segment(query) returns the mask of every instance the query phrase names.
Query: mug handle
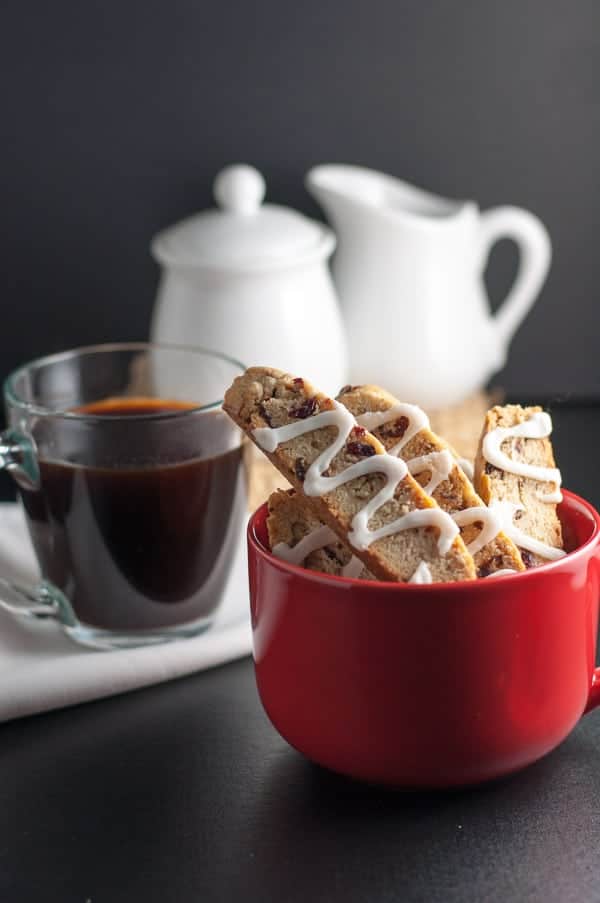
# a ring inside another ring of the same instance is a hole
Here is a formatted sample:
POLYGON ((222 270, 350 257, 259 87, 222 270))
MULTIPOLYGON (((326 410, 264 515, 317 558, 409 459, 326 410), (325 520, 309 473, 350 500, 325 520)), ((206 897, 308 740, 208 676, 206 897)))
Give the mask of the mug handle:
POLYGON ((586 714, 596 708, 600 705, 600 667, 596 667, 593 672, 591 685, 586 705, 583 714, 586 714))
MULTIPOLYGON (((587 700, 583 713, 584 715, 600 706, 600 667, 595 667, 592 672, 592 677, 587 700)), ((600 546, 597 546, 595 557, 596 570, 598 583, 600 583, 600 546)), ((600 598, 597 603, 600 607, 600 598)))
POLYGON ((516 330, 534 303, 547 276, 552 254, 550 237, 546 228, 539 218, 524 209, 512 206, 503 206, 482 212, 480 220, 484 266, 494 243, 505 238, 512 239, 518 246, 520 253, 519 267, 514 283, 499 309, 493 317, 503 353, 505 352, 516 330))
MULTIPOLYGON (((65 627, 74 627, 78 623, 69 601, 59 589, 44 579, 36 584, 27 585, 14 582, 0 577, 0 607, 14 615, 29 617, 37 619, 55 619, 65 627)), ((0 469, 8 471, 18 484, 26 489, 35 489, 39 487, 40 475, 33 441, 17 430, 9 429, 0 434, 0 469)))

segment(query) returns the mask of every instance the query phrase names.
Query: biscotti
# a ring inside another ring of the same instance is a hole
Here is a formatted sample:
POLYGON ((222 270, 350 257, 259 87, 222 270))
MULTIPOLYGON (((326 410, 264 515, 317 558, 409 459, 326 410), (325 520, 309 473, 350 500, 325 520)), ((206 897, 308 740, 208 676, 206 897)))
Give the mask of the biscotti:
POLYGON ((237 378, 226 393, 223 408, 264 452, 292 485, 308 499, 316 516, 332 529, 378 579, 408 581, 422 563, 427 567, 434 582, 455 581, 475 578, 475 567, 454 522, 423 490, 410 474, 403 460, 387 454, 382 444, 356 421, 346 408, 316 390, 308 381, 273 369, 256 367, 237 378))
POLYGON ((333 575, 365 579, 375 579, 360 560, 354 556, 349 546, 340 540, 336 533, 321 522, 306 499, 294 489, 274 491, 268 500, 267 528, 271 550, 275 556, 294 564, 333 575))
POLYGON ((493 407, 486 416, 475 463, 475 486, 482 498, 501 519, 503 529, 519 548, 526 567, 532 567, 564 556, 561 526, 555 506, 561 499, 561 475, 556 467, 551 443, 549 437, 552 429, 551 418, 539 407, 522 407, 517 404, 493 407))
MULTIPOLYGON (((293 489, 274 491, 268 499, 267 527, 271 551, 276 557, 305 568, 337 576, 373 580, 374 576, 353 553, 349 546, 340 540, 338 536, 318 519, 304 497, 293 489)), ((408 582, 415 584, 426 584, 432 582, 431 572, 425 563, 421 562, 408 582)))
POLYGON ((478 577, 484 577, 498 571, 523 571, 525 567, 516 545, 502 532, 498 515, 487 507, 458 463, 449 445, 431 430, 426 413, 416 406, 400 402, 393 396, 378 386, 345 386, 336 398, 355 416, 358 423, 371 431, 382 443, 388 452, 402 458, 407 464, 409 471, 432 498, 455 519, 468 550, 473 555, 478 577))

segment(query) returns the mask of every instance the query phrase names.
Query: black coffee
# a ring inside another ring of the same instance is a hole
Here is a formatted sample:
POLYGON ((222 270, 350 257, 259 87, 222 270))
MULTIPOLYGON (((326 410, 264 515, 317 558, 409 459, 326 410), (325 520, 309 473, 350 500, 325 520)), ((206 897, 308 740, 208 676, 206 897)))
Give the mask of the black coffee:
MULTIPOLYGON (((89 467, 69 462, 44 460, 40 461, 41 486, 38 491, 21 491, 31 536, 44 576, 66 593, 80 621, 92 626, 116 630, 151 629, 209 617, 218 602, 239 532, 231 527, 235 520, 239 525, 243 501, 240 447, 214 458, 194 457, 194 448, 181 448, 182 462, 128 467, 89 467)), ((110 400, 82 408, 77 411, 116 417, 178 410, 192 406, 151 399, 134 401, 110 400)))

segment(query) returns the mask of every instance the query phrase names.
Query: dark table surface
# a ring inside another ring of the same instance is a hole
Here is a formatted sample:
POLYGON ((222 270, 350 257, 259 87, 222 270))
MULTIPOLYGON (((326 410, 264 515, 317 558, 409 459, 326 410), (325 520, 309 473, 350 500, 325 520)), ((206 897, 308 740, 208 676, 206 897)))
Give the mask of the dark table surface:
MULTIPOLYGON (((276 734, 263 712, 256 691, 250 658, 201 674, 115 698, 0 725, 0 903, 181 903, 243 900, 279 903, 413 901, 545 901, 563 903, 600 900, 600 712, 586 716, 559 749, 512 778, 474 789, 444 793, 402 793, 370 788, 333 775, 308 763, 276 734)), ((600 438, 600 406, 559 406, 554 410, 555 444, 566 486, 600 506, 600 474, 597 461, 600 438)))

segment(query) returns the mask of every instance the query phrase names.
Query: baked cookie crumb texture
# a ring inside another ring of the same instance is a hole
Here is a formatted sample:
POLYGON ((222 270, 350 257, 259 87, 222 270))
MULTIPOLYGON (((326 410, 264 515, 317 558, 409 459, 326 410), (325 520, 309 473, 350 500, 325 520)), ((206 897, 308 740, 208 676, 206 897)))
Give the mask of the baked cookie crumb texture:
POLYGON ((270 547, 275 556, 297 565, 336 576, 355 577, 363 579, 375 579, 359 559, 355 557, 349 546, 343 542, 331 528, 323 524, 299 493, 292 489, 287 491, 280 490, 269 496, 267 525, 270 547))
POLYGON ((451 517, 436 504, 413 478, 402 460, 387 454, 382 444, 364 427, 360 426, 346 408, 314 389, 307 380, 267 368, 252 368, 236 380, 225 396, 224 409, 262 450, 301 495, 316 518, 333 531, 371 573, 380 579, 409 581, 421 567, 421 575, 427 568, 433 580, 444 582, 475 578, 475 566, 451 517))
POLYGON ((401 402, 377 385, 346 386, 336 398, 349 409, 359 424, 371 430, 374 436, 380 440, 388 452, 399 456, 406 462, 409 472, 442 509, 450 514, 458 525, 467 548, 474 558, 478 577, 485 577, 499 571, 523 571, 525 567, 518 549, 501 529, 498 515, 489 509, 478 495, 448 443, 431 430, 427 415, 419 407, 401 402))
POLYGON ((533 567, 564 556, 562 532, 556 506, 561 499, 561 474, 556 467, 550 438, 552 424, 550 416, 539 407, 522 407, 517 404, 493 407, 487 414, 475 462, 475 486, 481 497, 500 518, 503 530, 519 548, 526 567, 533 567))

